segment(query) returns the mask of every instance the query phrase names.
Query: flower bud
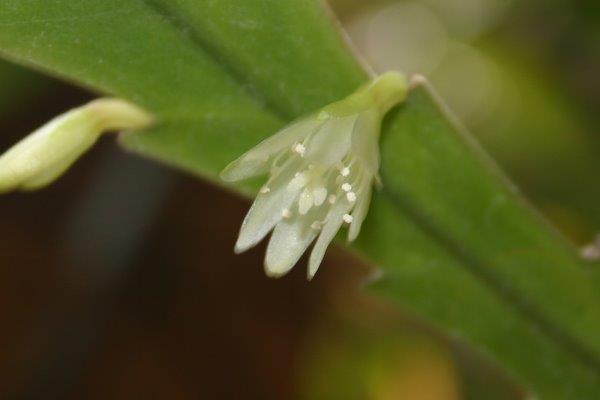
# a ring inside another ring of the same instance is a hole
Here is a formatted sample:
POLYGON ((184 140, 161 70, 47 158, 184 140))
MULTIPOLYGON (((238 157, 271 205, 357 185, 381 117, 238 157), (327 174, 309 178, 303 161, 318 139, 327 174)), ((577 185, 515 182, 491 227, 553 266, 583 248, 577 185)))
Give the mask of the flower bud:
POLYGON ((0 158, 0 193, 6 192, 18 189, 25 190, 35 190, 50 184, 66 171, 74 162, 94 144, 103 132, 119 130, 137 130, 147 128, 152 122, 152 116, 135 105, 119 99, 103 98, 91 102, 83 106, 71 110, 55 118, 23 139, 3 154, 0 158))

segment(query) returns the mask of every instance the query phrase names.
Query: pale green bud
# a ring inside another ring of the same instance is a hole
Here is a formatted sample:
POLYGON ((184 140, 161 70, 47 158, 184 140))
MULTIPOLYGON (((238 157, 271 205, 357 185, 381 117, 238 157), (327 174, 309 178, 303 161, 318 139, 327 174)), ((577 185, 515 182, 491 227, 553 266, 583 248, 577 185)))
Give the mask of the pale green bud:
POLYGON ((137 130, 146 128, 152 123, 153 119, 147 112, 132 104, 120 99, 103 98, 91 102, 83 106, 71 110, 55 118, 26 137, 0 156, 0 193, 16 190, 33 190, 46 186, 55 180, 61 175, 83 154, 94 144, 102 133, 108 131, 137 130))

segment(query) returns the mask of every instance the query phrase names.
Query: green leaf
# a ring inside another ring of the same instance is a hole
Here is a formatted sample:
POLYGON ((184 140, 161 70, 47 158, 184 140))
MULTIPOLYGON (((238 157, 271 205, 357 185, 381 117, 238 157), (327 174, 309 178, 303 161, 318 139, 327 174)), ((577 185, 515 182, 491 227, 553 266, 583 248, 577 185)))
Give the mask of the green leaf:
POLYGON ((25 105, 30 100, 41 92, 48 89, 52 81, 41 75, 32 72, 19 66, 0 60, 0 88, 2 88, 2 97, 0 97, 0 117, 3 117, 25 105))
POLYGON ((422 86, 413 92, 406 105, 388 118, 382 145, 384 191, 377 196, 367 224, 357 246, 363 255, 385 267, 385 278, 375 287, 378 291, 419 313, 429 317, 429 321, 479 345, 544 399, 593 398, 598 391, 598 334, 599 330, 597 282, 593 281, 591 265, 584 265, 575 250, 519 197, 517 192, 482 153, 468 135, 460 129, 427 86, 422 86))
MULTIPOLYGON (((388 116, 382 139, 384 189, 374 197, 372 209, 356 247, 367 260, 382 267, 386 277, 378 284, 380 292, 449 331, 478 346, 511 371, 519 381, 547 399, 593 399, 600 389, 600 302, 598 286, 572 247, 536 214, 443 109, 425 85, 414 90, 406 104, 388 116)), ((344 43, 340 34, 319 0, 118 0, 4 0, 0 5, 0 52, 8 58, 46 71, 98 91, 126 98, 157 114, 160 122, 152 131, 122 136, 122 143, 130 149, 181 167, 216 182, 217 173, 230 161, 293 118, 348 94, 368 77, 344 43)))

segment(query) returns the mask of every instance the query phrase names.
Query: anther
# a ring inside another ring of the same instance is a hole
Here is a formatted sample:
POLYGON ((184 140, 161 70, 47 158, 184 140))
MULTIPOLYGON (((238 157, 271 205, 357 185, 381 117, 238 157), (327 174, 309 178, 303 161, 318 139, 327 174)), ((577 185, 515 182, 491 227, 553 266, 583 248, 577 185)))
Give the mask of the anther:
POLYGON ((347 167, 345 167, 341 169, 340 174, 345 177, 349 176, 350 172, 350 169, 347 167))
POLYGON ((344 214, 342 218, 344 222, 348 224, 352 223, 353 219, 353 217, 349 214, 344 214))
POLYGON ((289 209, 286 208, 282 210, 281 215, 284 219, 287 219, 291 217, 291 213, 289 209))
POLYGON ((265 186, 261 188, 260 191, 261 194, 265 194, 270 192, 270 188, 265 186))
POLYGON ((347 200, 352 203, 353 202, 355 202, 357 198, 356 194, 353 192, 348 192, 346 195, 347 200))
POLYGON ((348 192, 352 189, 352 186, 348 183, 344 183, 341 187, 343 191, 348 192))
POLYGON ((334 204, 337 200, 337 197, 333 194, 328 197, 328 201, 330 204, 334 204))
POLYGON ((292 148, 293 151, 298 154, 303 158, 306 150, 306 147, 302 144, 300 143, 296 143, 292 148))

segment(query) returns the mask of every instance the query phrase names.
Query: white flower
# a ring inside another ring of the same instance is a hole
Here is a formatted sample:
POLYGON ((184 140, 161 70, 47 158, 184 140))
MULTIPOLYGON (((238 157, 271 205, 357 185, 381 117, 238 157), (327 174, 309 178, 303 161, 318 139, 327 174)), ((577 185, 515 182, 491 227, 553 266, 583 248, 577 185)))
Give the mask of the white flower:
POLYGON ((104 131, 121 130, 135 130, 147 127, 152 121, 152 117, 136 106, 125 101, 117 99, 98 99, 78 108, 69 111, 55 118, 16 144, 0 157, 0 193, 6 192, 17 189, 26 190, 34 190, 47 185, 59 177, 86 151, 92 146, 104 131))
POLYGON ((245 154, 225 168, 221 175, 225 181, 235 181, 266 173, 270 173, 270 178, 260 191, 244 221, 235 248, 237 254, 254 246, 273 230, 265 258, 265 268, 268 276, 279 277, 288 272, 296 263, 312 242, 317 239, 309 259, 308 278, 312 279, 318 268, 330 243, 343 224, 349 225, 348 241, 354 241, 368 212, 373 182, 378 179, 379 159, 378 142, 382 118, 388 110, 402 101, 406 97, 407 85, 404 76, 395 72, 389 72, 374 80, 343 100, 330 104, 314 114, 292 123, 245 154))

